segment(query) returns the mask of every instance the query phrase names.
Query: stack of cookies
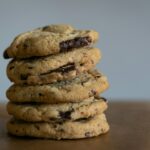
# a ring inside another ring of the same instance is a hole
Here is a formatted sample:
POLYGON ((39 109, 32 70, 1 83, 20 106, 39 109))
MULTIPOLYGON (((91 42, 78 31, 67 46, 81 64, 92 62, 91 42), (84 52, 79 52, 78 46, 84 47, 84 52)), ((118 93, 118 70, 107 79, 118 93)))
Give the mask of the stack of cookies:
POLYGON ((4 58, 13 58, 9 63, 7 67, 7 76, 14 84, 7 90, 6 94, 9 100, 7 107, 8 113, 14 117, 8 122, 7 127, 9 133, 18 136, 26 136, 42 138, 61 139, 73 139, 91 137, 99 135, 107 132, 109 128, 104 112, 107 108, 107 103, 106 99, 99 96, 99 95, 108 88, 109 84, 105 76, 94 69, 101 57, 100 49, 92 47, 98 39, 98 32, 91 30, 78 30, 69 25, 49 25, 18 35, 4 53, 4 58))

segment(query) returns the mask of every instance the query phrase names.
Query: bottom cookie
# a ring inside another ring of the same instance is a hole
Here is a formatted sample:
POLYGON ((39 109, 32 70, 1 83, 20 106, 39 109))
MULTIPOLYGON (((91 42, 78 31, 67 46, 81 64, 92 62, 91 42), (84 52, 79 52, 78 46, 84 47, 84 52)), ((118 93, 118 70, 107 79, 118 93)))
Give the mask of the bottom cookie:
POLYGON ((94 117, 86 119, 82 119, 77 121, 66 121, 62 123, 29 123, 21 121, 18 121, 14 119, 10 120, 7 125, 8 132, 13 135, 20 136, 24 136, 40 138, 47 138, 60 140, 61 139, 75 139, 92 137, 100 135, 105 133, 109 130, 109 126, 107 122, 106 118, 104 114, 99 114, 101 115, 97 115, 94 117))

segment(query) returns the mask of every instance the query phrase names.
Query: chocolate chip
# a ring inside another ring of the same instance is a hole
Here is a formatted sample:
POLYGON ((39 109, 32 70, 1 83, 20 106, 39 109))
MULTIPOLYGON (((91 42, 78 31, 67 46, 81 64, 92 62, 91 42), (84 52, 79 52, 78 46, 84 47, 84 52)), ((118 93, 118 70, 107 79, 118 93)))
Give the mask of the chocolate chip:
POLYGON ((101 97, 102 100, 106 102, 107 102, 107 99, 103 97, 101 97))
POLYGON ((19 48, 19 44, 15 46, 17 47, 15 48, 19 48))
POLYGON ((57 72, 66 73, 70 71, 75 70, 75 64, 73 63, 69 63, 65 65, 60 67, 60 68, 48 71, 49 72, 42 73, 39 75, 44 75, 49 74, 55 72, 57 72))
POLYGON ((61 51, 64 51, 68 49, 68 45, 70 45, 66 43, 68 42, 62 42, 61 44, 60 42, 61 51))
POLYGON ((77 122, 84 123, 85 123, 89 121, 94 117, 92 116, 91 116, 87 118, 79 118, 73 121, 77 122))
POLYGON ((89 118, 81 118, 74 120, 75 121, 84 121, 88 119, 89 118))
POLYGON ((100 75, 96 75, 95 78, 100 78, 102 76, 100 75))
POLYGON ((28 76, 29 75, 23 74, 21 74, 20 77, 21 80, 27 80, 28 76))
POLYGON ((33 69, 33 67, 28 67, 28 69, 33 69))
POLYGON ((45 26, 41 29, 44 31, 50 28, 48 27, 50 26, 45 26))
POLYGON ((38 130, 41 128, 37 125, 35 125, 35 128, 38 130))
POLYGON ((3 54, 3 57, 6 59, 10 58, 6 50, 5 50, 3 54))
POLYGON ((62 125, 63 123, 63 121, 59 121, 58 123, 57 121, 57 124, 62 125))
POLYGON ((39 96, 45 96, 41 93, 39 93, 39 96))
POLYGON ((52 121, 56 121, 58 119, 50 117, 49 120, 52 121))
POLYGON ((28 48, 28 44, 26 43, 24 43, 23 46, 24 49, 27 49, 28 48))
POLYGON ((13 66, 12 66, 8 69, 11 70, 15 67, 13 66))
POLYGON ((59 72, 66 73, 72 70, 75 70, 75 64, 74 63, 70 63, 68 64, 63 66, 55 70, 55 72, 59 72))
POLYGON ((90 137, 91 135, 91 133, 90 132, 86 132, 85 135, 85 137, 90 137))
POLYGON ((16 133, 18 133, 18 130, 16 130, 16 133))
POLYGON ((97 91, 94 89, 92 89, 91 92, 94 96, 95 95, 97 94, 97 91))
POLYGON ((59 114, 61 118, 66 120, 67 119, 71 119, 71 116, 72 110, 64 112, 59 112, 59 114))
POLYGON ((88 36, 86 37, 77 37, 73 39, 61 42, 60 45, 60 51, 63 52, 67 51, 73 48, 79 48, 84 46, 88 46, 92 41, 92 39, 88 36))
POLYGON ((84 82, 81 82, 81 85, 84 86, 84 82))
POLYGON ((31 43, 30 39, 26 39, 23 44, 23 49, 27 49, 31 44, 31 43))
POLYGON ((57 128, 57 124, 53 124, 53 128, 57 128))
POLYGON ((84 64, 85 63, 81 63, 80 66, 83 66, 84 64))

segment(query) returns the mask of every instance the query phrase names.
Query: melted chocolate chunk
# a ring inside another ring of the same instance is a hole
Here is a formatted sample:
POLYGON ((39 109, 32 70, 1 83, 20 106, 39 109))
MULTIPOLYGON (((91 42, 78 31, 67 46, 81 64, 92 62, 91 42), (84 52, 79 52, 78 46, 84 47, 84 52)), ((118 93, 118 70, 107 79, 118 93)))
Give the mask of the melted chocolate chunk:
POLYGON ((91 119, 93 118, 91 117, 87 117, 89 118, 80 118, 73 121, 78 122, 83 122, 83 123, 90 120, 91 119))
POLYGON ((7 51, 5 50, 3 54, 3 57, 6 59, 10 58, 8 55, 7 51))
POLYGON ((72 110, 64 112, 59 112, 59 114, 61 118, 66 120, 67 119, 71 119, 71 113, 74 111, 72 110))
POLYGON ((63 52, 67 51, 73 48, 79 48, 84 46, 88 46, 92 41, 92 39, 88 36, 86 37, 77 37, 71 40, 64 41, 60 43, 60 51, 63 52))
POLYGON ((74 63, 70 63, 65 65, 60 67, 60 68, 53 70, 50 71, 45 73, 39 74, 41 75, 45 75, 53 72, 57 72, 66 73, 70 71, 75 70, 75 64, 74 63))
POLYGON ((54 70, 54 72, 59 72, 66 73, 75 69, 75 64, 74 63, 70 63, 68 64, 63 66, 59 68, 54 70))
POLYGON ((85 121, 89 119, 87 118, 78 118, 80 119, 76 119, 75 121, 80 122, 81 121, 85 121))

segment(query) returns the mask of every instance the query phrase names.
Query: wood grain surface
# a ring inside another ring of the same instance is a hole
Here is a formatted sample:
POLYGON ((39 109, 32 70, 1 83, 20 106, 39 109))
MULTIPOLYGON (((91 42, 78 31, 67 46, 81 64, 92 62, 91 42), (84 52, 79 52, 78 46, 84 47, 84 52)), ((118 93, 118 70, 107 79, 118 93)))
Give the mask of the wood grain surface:
POLYGON ((19 138, 8 135, 5 126, 6 123, 10 117, 11 116, 8 116, 5 108, 5 104, 0 104, 0 150, 61 150, 116 150, 150 150, 150 102, 110 102, 109 104, 109 108, 107 111, 107 117, 111 127, 110 132, 104 135, 93 138, 88 139, 76 140, 64 140, 60 141, 50 140, 35 139, 29 138, 19 138))

